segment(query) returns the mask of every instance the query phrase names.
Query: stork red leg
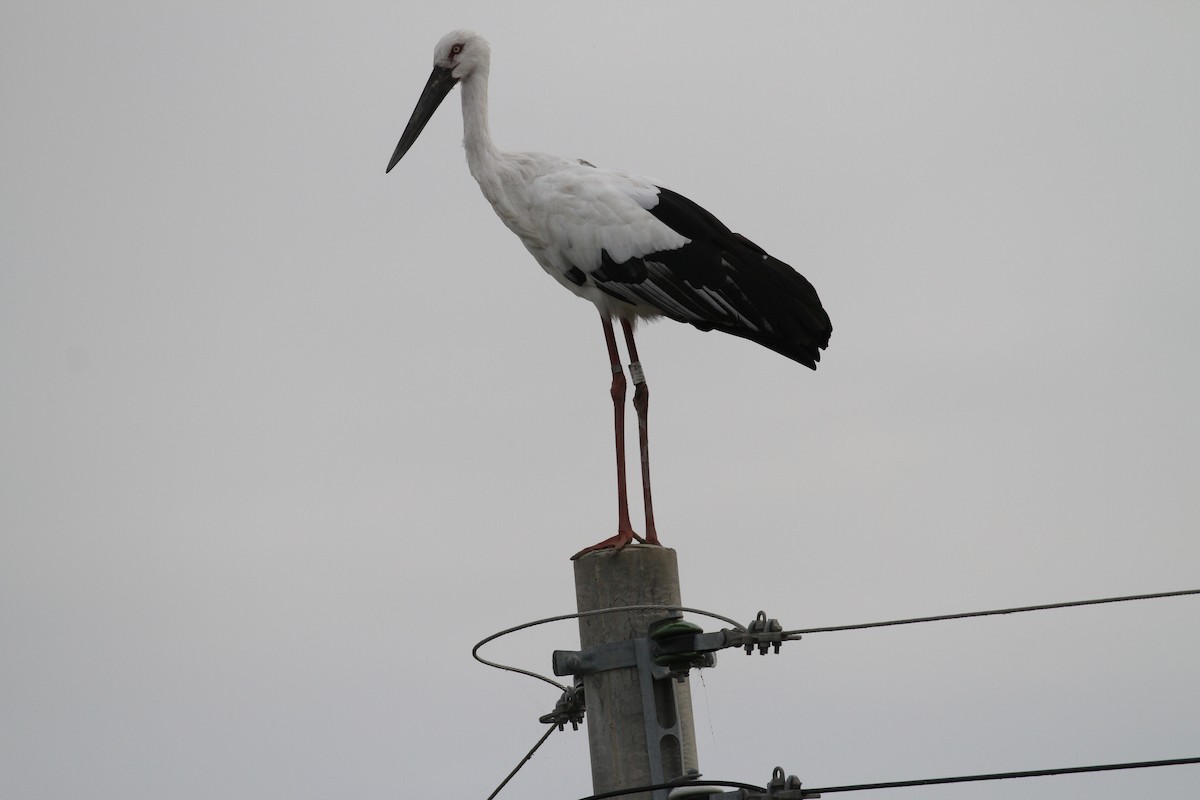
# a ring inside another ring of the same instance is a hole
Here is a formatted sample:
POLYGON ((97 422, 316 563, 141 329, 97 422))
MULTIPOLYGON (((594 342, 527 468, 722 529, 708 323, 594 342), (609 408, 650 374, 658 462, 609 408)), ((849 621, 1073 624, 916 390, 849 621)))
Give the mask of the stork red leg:
POLYGON ((626 472, 624 421, 625 410, 626 382, 618 351, 611 318, 602 312, 601 316, 613 376, 610 392, 614 407, 614 422, 618 499, 618 531, 616 535, 580 551, 571 558, 576 559, 587 553, 608 548, 622 548, 632 542, 635 537, 629 517, 626 472))
POLYGON ((633 324, 629 321, 622 318, 621 322, 630 360, 630 373, 635 385, 633 405, 637 413, 639 428, 639 444, 645 520, 645 542, 649 544, 660 544, 656 532, 652 508, 648 448, 648 413, 649 393, 648 386, 643 373, 634 338, 633 324))

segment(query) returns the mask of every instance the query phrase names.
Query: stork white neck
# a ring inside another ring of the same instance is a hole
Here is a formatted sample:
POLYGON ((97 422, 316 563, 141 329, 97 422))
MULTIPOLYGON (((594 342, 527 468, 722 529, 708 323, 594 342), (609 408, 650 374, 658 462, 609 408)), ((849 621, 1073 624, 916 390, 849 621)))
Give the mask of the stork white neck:
POLYGON ((488 86, 489 66, 485 63, 479 65, 461 82, 462 108, 464 131, 464 146, 471 175, 482 185, 488 177, 495 174, 500 153, 492 141, 488 123, 488 86))

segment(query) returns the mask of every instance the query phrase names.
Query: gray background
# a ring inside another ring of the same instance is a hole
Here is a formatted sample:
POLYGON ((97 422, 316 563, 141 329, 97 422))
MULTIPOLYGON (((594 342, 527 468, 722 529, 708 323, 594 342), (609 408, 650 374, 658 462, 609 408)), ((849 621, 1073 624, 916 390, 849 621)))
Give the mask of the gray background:
MULTIPOLYGON (((469 646, 498 628, 573 609, 569 554, 615 530, 607 367, 595 311, 551 282, 489 209, 463 164, 457 91, 392 175, 383 172, 445 31, 470 25, 492 40, 492 132, 502 148, 551 151, 644 173, 685 194, 810 277, 834 318, 834 340, 817 374, 746 342, 665 322, 645 328, 640 343, 653 390, 652 441, 661 536, 679 551, 685 601, 748 621, 760 607, 795 628, 1200 586, 1197 299, 1200 283, 1200 7, 1195 2, 616 3, 6 3, 0 13, 0 641, 0 793, 9 798, 483 798, 537 738, 553 689, 473 663, 469 646)), ((768 660, 728 654, 694 686, 701 765, 709 777, 764 782, 778 763, 810 786, 1200 755, 1200 604, 1192 598, 807 638, 768 660)), ((1195 798, 1196 766, 886 793, 886 798, 1195 798)), ((501 797, 568 799, 590 794, 584 734, 555 734, 501 797)), ((550 649, 576 645, 571 623, 503 640, 489 655, 548 671, 550 649)))

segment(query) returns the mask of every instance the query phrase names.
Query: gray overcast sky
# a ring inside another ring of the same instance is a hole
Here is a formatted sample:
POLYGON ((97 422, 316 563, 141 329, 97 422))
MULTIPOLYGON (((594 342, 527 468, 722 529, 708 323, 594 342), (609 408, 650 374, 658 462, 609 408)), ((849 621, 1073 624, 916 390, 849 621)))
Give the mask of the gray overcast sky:
MULTIPOLYGON (((536 739, 554 690, 473 663, 469 646, 502 627, 574 609, 570 553, 614 532, 608 372, 596 313, 549 280, 487 206, 464 166, 457 92, 392 175, 383 170, 429 70, 433 43, 453 27, 472 26, 493 42, 492 129, 501 148, 552 151, 646 174, 692 198, 813 280, 834 319, 833 342, 816 374, 744 341, 660 322, 639 338, 654 397, 651 423, 659 533, 679 553, 685 602, 748 621, 760 607, 795 628, 1200 586, 1200 330, 1200 5, 1193 2, 947 2, 734 4, 7 2, 0 13, 0 693, 0 795, 13 798, 484 798, 536 739)), ((777 763, 810 786, 1200 755, 1200 600, 1180 599, 807 638, 770 660, 729 655, 694 684, 700 764, 708 777, 763 782, 777 763)), ((1195 798, 1195 766, 888 793, 886 798, 1195 798)), ((500 797, 558 800, 590 794, 584 733, 556 734, 500 797)), ((548 671, 550 650, 578 643, 569 623, 499 643, 490 655, 548 671)))

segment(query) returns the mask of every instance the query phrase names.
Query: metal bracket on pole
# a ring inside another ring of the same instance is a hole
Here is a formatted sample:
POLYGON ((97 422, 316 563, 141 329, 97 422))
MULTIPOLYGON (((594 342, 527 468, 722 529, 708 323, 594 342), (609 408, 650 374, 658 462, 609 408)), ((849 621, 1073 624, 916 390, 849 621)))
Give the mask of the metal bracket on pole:
MULTIPOLYGON (((761 611, 745 630, 724 630, 706 634, 699 626, 683 620, 679 612, 649 624, 648 635, 638 638, 601 644, 579 651, 557 650, 553 653, 552 664, 555 675, 575 675, 578 698, 564 696, 554 713, 540 718, 544 722, 557 722, 561 728, 564 720, 576 725, 583 715, 581 678, 586 675, 618 669, 636 668, 640 693, 651 782, 657 784, 670 780, 664 768, 664 743, 681 741, 679 714, 674 707, 674 693, 658 688, 665 680, 685 681, 690 669, 712 667, 716 662, 715 650, 741 646, 748 655, 757 649, 760 654, 779 651, 782 642, 798 639, 798 635, 785 635, 779 622, 761 611), (665 702, 671 706, 668 710, 661 707, 665 702)), ((800 800, 799 782, 792 778, 784 779, 779 768, 771 787, 778 785, 769 795, 754 795, 753 800, 770 797, 774 800, 800 800)), ((668 800, 669 790, 661 789, 650 793, 654 800, 668 800)), ((752 800, 751 796, 734 792, 712 796, 752 800)))
MULTIPOLYGON (((675 693, 669 688, 673 680, 686 679, 687 667, 679 674, 679 656, 660 659, 657 646, 664 637, 669 641, 673 626, 683 625, 686 632, 700 629, 688 623, 680 623, 678 611, 674 616, 650 624, 651 635, 623 641, 606 643, 581 651, 553 651, 553 669, 556 675, 574 675, 578 686, 583 675, 625 668, 636 668, 651 783, 659 784, 677 776, 665 774, 664 744, 674 742, 674 752, 679 752, 683 736, 679 713, 675 705, 675 693), (660 687, 666 681, 668 689, 660 687)), ((698 660, 689 657, 688 663, 697 666, 711 666, 716 660, 710 655, 700 655, 698 660)), ((654 800, 668 800, 668 789, 660 789, 650 793, 654 800)), ((548 714, 542 721, 553 721, 548 714)))
MULTIPOLYGON (((669 739, 677 743, 682 740, 678 712, 675 705, 673 692, 658 693, 656 697, 655 683, 670 680, 669 674, 654 675, 656 671, 662 673, 666 671, 653 665, 648 638, 633 639, 645 726, 646 743, 652 784, 664 783, 667 779, 664 768, 663 743, 669 739), (668 714, 663 715, 657 705, 665 698, 670 700, 668 714), (659 720, 665 715, 670 724, 665 725, 659 720)), ((666 800, 667 790, 661 790, 662 800, 666 800)), ((654 792, 655 800, 659 800, 659 792, 654 792)))
MULTIPOLYGON (((715 651, 732 647, 741 647, 750 655, 756 648, 761 656, 771 651, 779 654, 781 642, 800 640, 799 634, 786 634, 778 620, 766 617, 765 612, 759 611, 754 621, 744 630, 723 629, 719 632, 705 633, 699 627, 680 619, 680 614, 652 623, 649 634, 649 650, 656 678, 670 673, 681 680, 690 669, 716 666, 715 651)), ((553 651, 552 662, 554 674, 580 676, 608 670, 638 666, 636 645, 646 637, 598 645, 581 651, 559 650, 553 651)))

